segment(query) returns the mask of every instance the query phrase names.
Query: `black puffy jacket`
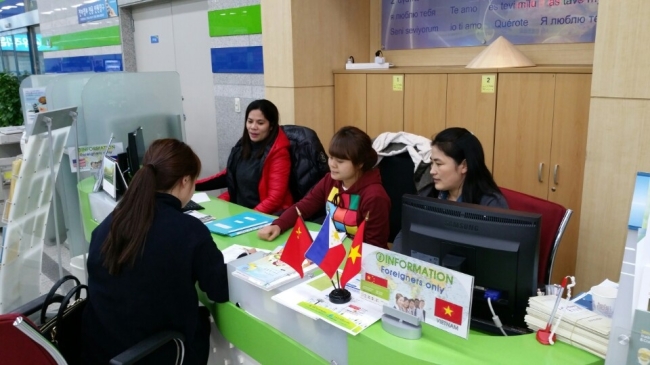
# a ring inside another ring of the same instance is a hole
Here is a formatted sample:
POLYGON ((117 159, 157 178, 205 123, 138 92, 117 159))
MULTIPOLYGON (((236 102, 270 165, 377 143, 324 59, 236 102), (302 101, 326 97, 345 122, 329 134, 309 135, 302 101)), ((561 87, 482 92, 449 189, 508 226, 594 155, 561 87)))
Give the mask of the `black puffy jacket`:
POLYGON ((328 158, 324 148, 315 131, 307 127, 294 125, 285 125, 281 127, 290 141, 291 171, 289 188, 295 203, 305 196, 329 171, 328 158))

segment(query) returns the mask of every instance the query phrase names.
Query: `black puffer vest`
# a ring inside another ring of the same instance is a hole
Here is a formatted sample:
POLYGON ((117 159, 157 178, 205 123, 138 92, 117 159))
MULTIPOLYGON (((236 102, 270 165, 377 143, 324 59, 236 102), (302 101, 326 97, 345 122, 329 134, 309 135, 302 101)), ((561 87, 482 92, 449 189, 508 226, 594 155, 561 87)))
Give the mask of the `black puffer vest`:
POLYGON ((316 133, 311 129, 307 127, 294 125, 285 125, 281 127, 290 141, 291 171, 289 188, 295 203, 305 196, 312 188, 317 183, 329 172, 328 159, 323 146, 316 133))

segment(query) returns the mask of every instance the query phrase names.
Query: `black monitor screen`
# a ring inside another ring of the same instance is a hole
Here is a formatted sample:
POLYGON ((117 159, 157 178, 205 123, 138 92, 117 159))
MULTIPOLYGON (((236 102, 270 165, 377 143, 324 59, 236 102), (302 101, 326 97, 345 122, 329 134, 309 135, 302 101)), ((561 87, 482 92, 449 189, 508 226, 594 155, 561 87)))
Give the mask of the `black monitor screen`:
POLYGON ((403 249, 400 253, 474 276, 474 290, 471 315, 473 328, 495 330, 486 297, 491 296, 493 308, 503 324, 515 333, 526 331, 524 319, 528 298, 534 294, 537 288, 537 274, 541 215, 535 214, 411 195, 403 195, 402 229, 403 249))
POLYGON ((128 133, 128 145, 127 150, 128 160, 130 175, 134 176, 139 169, 142 163, 145 151, 144 139, 142 129, 142 127, 139 127, 133 131, 128 133))

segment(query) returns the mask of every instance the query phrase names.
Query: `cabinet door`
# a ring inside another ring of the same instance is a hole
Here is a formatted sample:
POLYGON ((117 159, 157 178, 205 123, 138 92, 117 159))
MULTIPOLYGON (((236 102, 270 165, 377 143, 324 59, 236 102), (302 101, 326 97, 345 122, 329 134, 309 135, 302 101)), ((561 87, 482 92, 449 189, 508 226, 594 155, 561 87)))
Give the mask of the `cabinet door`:
POLYGON ((335 118, 334 122, 335 132, 342 127, 348 125, 355 126, 365 131, 366 129, 366 74, 335 74, 334 101, 334 114, 335 118))
POLYGON ((586 157, 586 146, 590 101, 591 74, 556 74, 555 99, 549 183, 548 199, 573 210, 573 214, 566 229, 557 253, 553 273, 553 282, 560 282, 562 277, 574 274, 576 262, 584 168, 586 157))
POLYGON ((551 143, 554 100, 555 74, 517 74, 501 73, 498 80, 493 174, 498 185, 545 199, 547 198, 548 174, 551 143))
POLYGON ((410 74, 405 76, 404 111, 404 131, 425 137, 430 138, 445 128, 446 109, 447 97, 447 74, 410 74))
POLYGON ((367 102, 366 106, 367 124, 366 130, 369 136, 373 138, 384 132, 395 132, 402 131, 404 127, 403 121, 404 111, 404 75, 367 74, 367 102))
POLYGON ((446 114, 446 128, 453 127, 462 127, 467 129, 473 133, 480 141, 484 150, 486 166, 492 171, 494 143, 495 116, 496 102, 496 93, 483 93, 481 89, 482 74, 449 74, 448 78, 446 114))

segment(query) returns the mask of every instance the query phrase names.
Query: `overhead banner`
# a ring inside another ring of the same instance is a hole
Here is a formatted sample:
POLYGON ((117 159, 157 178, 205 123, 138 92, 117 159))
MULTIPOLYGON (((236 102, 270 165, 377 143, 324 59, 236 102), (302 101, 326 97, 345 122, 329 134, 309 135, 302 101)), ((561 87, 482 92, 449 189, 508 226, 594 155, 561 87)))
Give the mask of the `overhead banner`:
POLYGON ((513 44, 568 43, 594 42, 597 19, 598 0, 529 0, 519 1, 477 0, 382 0, 382 48, 386 50, 453 47, 488 45, 499 36, 503 36, 513 44))
POLYGON ((386 305, 415 316, 423 322, 463 338, 467 338, 469 329, 474 277, 462 273, 367 244, 363 244, 363 253, 361 275, 361 296, 365 299, 381 304, 386 305))
POLYGON ((94 2, 83 5, 77 7, 78 23, 80 24, 115 17, 119 15, 117 0, 101 0, 98 2, 94 2))

